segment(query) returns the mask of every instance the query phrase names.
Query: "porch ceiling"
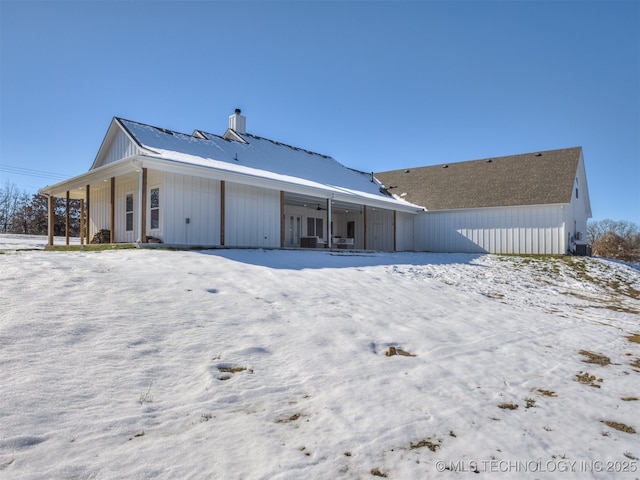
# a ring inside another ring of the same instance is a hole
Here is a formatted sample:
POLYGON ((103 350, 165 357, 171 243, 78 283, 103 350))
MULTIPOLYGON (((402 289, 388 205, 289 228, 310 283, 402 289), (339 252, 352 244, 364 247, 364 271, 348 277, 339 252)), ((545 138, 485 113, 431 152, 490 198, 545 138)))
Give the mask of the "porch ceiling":
MULTIPOLYGON (((326 209, 327 203, 326 205, 327 198, 316 197, 310 196, 287 192, 285 192, 284 197, 285 205, 304 207, 317 210, 318 206, 322 211, 326 209)), ((357 212, 362 210, 362 205, 342 201, 332 200, 332 213, 340 213, 357 212)))

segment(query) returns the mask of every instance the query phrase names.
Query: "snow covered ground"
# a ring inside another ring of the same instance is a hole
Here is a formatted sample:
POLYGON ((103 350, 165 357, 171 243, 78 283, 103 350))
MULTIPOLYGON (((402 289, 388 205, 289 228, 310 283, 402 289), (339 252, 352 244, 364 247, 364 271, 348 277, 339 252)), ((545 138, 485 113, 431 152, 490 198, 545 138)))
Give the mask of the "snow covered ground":
POLYGON ((640 271, 623 264, 597 259, 413 253, 334 253, 320 251, 213 250, 209 251, 126 250, 55 252, 16 249, 44 242, 0 237, 0 473, 0 479, 376 479, 456 478, 477 471, 473 478, 640 478, 640 271), (409 355, 387 356, 390 347, 409 355))
MULTIPOLYGON (((23 249, 43 249, 47 244, 48 240, 46 236, 10 234, 0 234, 0 251, 23 249)), ((65 245, 66 239, 67 238, 55 236, 54 241, 54 245, 65 245)), ((79 237, 70 237, 69 241, 70 245, 80 245, 79 237)))

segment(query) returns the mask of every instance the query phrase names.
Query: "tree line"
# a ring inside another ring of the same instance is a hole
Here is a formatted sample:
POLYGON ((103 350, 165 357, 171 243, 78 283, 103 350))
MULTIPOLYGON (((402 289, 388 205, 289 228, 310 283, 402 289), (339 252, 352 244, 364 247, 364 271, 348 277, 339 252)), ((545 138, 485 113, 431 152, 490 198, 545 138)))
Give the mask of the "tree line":
MULTIPOLYGON (((7 233, 37 235, 46 235, 48 231, 48 197, 40 194, 30 194, 20 189, 13 183, 7 182, 0 187, 0 233, 7 233)), ((54 202, 54 235, 63 237, 66 233, 66 199, 56 198, 54 202)), ((80 237, 80 200, 69 200, 69 237, 80 237)))

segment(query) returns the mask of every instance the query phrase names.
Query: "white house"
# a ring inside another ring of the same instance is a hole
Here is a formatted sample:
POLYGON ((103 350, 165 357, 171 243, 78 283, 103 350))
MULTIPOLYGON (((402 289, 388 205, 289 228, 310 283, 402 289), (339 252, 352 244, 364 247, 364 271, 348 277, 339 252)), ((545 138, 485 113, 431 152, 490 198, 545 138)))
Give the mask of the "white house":
MULTIPOLYGON (((229 129, 221 136, 197 129, 190 135, 114 117, 89 172, 40 190, 50 197, 50 213, 53 198, 80 199, 87 242, 99 230, 108 230, 111 243, 158 242, 180 246, 294 248, 349 248, 388 251, 478 252, 525 254, 587 254, 586 226, 591 210, 581 147, 369 174, 347 168, 330 157, 247 133, 245 118, 238 109, 229 119, 229 129)), ((50 217, 49 244, 53 245, 53 221, 50 217)))
MULTIPOLYGON (((174 245, 214 247, 219 246, 281 248, 287 247, 344 248, 368 249, 385 251, 412 250, 414 218, 422 208, 390 195, 371 174, 349 169, 330 157, 247 133, 245 117, 237 110, 229 119, 229 127, 222 137, 198 129, 189 135, 118 118, 113 119, 91 168, 86 173, 40 190, 50 198, 50 213, 53 198, 81 199, 82 220, 86 223, 87 242, 99 230, 109 230, 111 243, 159 241, 174 245)), ((53 245, 52 221, 50 217, 49 244, 53 245)))
POLYGON ((415 250, 439 252, 481 252, 515 254, 589 254, 586 239, 587 219, 592 216, 582 148, 570 148, 433 166, 404 169, 374 174, 390 192, 408 201, 425 207, 426 211, 414 218, 415 250))

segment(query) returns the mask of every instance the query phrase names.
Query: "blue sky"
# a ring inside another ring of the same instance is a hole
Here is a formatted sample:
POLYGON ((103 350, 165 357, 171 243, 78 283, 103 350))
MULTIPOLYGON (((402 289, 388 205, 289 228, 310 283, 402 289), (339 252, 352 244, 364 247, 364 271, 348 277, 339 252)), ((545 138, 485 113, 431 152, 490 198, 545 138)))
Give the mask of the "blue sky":
POLYGON ((89 170, 113 115, 187 133, 200 129, 222 134, 235 107, 243 109, 249 132, 333 156, 347 166, 367 171, 380 171, 577 146, 583 147, 594 220, 623 219, 640 223, 640 2, 636 1, 255 1, 0 1, 0 183, 11 181, 28 192, 89 170))

